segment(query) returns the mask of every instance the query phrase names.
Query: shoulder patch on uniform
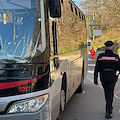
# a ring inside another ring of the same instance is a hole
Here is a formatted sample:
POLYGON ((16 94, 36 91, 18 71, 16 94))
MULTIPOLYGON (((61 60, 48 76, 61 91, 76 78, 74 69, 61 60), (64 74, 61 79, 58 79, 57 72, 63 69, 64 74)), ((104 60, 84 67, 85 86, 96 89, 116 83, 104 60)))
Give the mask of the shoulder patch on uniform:
POLYGON ((99 57, 99 60, 113 60, 118 61, 119 58, 115 57, 114 57, 102 56, 104 57, 99 57))

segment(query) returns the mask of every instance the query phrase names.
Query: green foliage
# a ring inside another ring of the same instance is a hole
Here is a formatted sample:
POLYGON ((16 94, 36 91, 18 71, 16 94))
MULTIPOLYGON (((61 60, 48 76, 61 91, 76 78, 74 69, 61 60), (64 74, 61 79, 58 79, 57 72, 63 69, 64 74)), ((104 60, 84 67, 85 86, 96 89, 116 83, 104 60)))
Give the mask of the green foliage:
MULTIPOLYGON (((102 37, 97 38, 95 41, 91 41, 91 47, 93 47, 97 50, 98 49, 103 51, 104 49, 104 44, 107 40, 111 40, 115 43, 114 46, 114 52, 119 53, 120 53, 120 46, 119 48, 120 44, 120 0, 82 0, 80 3, 80 4, 84 10, 85 10, 87 14, 86 13, 87 24, 88 24, 92 23, 92 19, 96 20, 96 23, 102 23, 102 26, 101 26, 103 33, 102 32, 102 37)), ((92 27, 90 27, 88 28, 89 34, 89 38, 92 39, 93 33, 92 27)))
POLYGON ((95 49, 96 50, 100 49, 98 50, 102 51, 104 50, 104 43, 108 40, 110 40, 114 42, 114 50, 112 50, 116 53, 120 53, 120 36, 119 31, 115 29, 110 29, 112 30, 107 31, 104 33, 103 34, 101 37, 97 38, 94 42, 92 41, 91 40, 92 44, 92 45, 95 49))

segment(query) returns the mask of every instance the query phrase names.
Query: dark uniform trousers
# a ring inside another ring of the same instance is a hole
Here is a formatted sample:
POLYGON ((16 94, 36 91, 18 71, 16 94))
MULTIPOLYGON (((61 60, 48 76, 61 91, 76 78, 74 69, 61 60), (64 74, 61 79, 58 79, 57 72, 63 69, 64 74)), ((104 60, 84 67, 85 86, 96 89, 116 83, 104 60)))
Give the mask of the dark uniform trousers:
POLYGON ((103 87, 105 96, 106 104, 106 111, 110 112, 111 109, 112 111, 113 106, 112 106, 114 94, 114 91, 115 83, 109 83, 101 82, 103 87))
POLYGON ((100 74, 100 80, 102 84, 104 91, 106 103, 106 113, 107 111, 109 115, 110 114, 110 110, 112 109, 113 96, 114 96, 113 94, 115 85, 117 80, 116 73, 117 70, 120 71, 119 67, 120 68, 119 56, 118 55, 113 53, 112 51, 108 50, 106 50, 105 53, 99 54, 98 58, 97 59, 95 68, 94 73, 94 83, 97 84, 98 84, 98 79, 97 81, 98 75, 99 72, 100 74))

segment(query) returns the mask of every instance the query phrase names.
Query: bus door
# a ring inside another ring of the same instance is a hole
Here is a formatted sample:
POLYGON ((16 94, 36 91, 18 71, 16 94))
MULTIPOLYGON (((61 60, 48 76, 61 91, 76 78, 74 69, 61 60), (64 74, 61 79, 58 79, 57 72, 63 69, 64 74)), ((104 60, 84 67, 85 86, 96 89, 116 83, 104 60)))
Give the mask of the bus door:
POLYGON ((52 116, 51 114, 52 120, 55 120, 59 114, 59 113, 60 104, 59 106, 60 101, 60 93, 61 87, 60 89, 61 78, 59 66, 60 66, 60 61, 58 53, 58 43, 57 28, 57 24, 56 20, 61 17, 61 5, 60 0, 49 0, 50 4, 50 20, 49 24, 50 22, 49 28, 50 26, 50 44, 51 48, 50 55, 51 55, 50 62, 50 68, 51 74, 50 72, 51 78, 51 102, 52 116))
POLYGON ((51 92, 52 102, 51 100, 52 106, 52 114, 53 112, 52 116, 52 119, 56 118, 59 113, 59 109, 60 97, 60 92, 61 88, 60 86, 61 82, 60 67, 59 69, 60 63, 60 61, 58 53, 58 46, 57 31, 57 22, 53 21, 51 21, 52 25, 52 29, 50 30, 52 30, 51 35, 52 36, 51 39, 52 37, 51 42, 51 79, 52 83, 51 88, 51 92))

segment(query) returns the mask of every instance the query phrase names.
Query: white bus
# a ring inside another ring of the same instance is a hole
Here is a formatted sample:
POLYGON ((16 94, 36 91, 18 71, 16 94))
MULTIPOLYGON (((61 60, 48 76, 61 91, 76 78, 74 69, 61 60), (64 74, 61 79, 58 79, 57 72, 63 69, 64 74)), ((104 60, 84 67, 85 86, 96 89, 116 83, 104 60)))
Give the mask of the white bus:
POLYGON ((0 120, 29 120, 56 120, 60 112, 60 111, 64 111, 65 105, 77 89, 77 92, 82 92, 83 88, 84 78, 87 72, 87 44, 86 37, 85 16, 75 4, 70 0, 61 1, 57 0, 0 0, 0 65, 0 120))
POLYGON ((51 87, 51 95, 52 101, 51 99, 52 107, 52 120, 55 120, 59 114, 60 110, 64 112, 65 106, 65 105, 69 100, 76 90, 77 88, 77 92, 82 92, 83 90, 84 77, 86 76, 87 70, 87 48, 86 31, 85 16, 81 10, 75 5, 73 1, 69 0, 64 0, 66 1, 61 0, 61 17, 57 18, 52 18, 51 16, 49 21, 50 37, 50 77, 52 82, 51 87))

